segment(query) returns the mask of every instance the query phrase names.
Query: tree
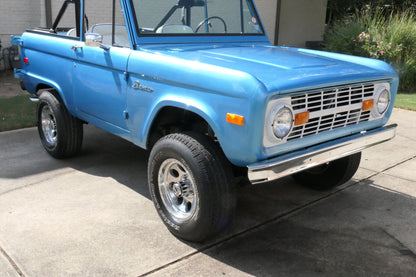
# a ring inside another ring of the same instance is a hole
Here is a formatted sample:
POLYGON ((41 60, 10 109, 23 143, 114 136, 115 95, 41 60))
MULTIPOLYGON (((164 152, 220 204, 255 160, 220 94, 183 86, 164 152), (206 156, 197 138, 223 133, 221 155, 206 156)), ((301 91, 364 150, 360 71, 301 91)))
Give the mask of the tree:
POLYGON ((335 21, 344 19, 344 18, 364 9, 371 11, 378 10, 382 10, 388 13, 397 12, 402 12, 406 10, 414 10, 416 13, 416 2, 413 0, 328 0, 327 17, 327 24, 330 25, 335 21))

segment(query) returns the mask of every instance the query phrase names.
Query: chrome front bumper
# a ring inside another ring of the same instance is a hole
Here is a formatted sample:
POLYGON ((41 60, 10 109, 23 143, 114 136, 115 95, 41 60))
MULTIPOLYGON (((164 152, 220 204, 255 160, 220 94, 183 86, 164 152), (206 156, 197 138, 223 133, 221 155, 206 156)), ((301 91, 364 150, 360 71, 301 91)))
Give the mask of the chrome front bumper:
POLYGON ((270 181, 308 169, 312 167, 332 161, 361 151, 367 148, 371 147, 389 140, 395 136, 397 124, 390 125, 342 138, 314 146, 309 148, 294 152, 272 159, 253 164, 248 166, 248 178, 252 184, 256 184, 270 181))

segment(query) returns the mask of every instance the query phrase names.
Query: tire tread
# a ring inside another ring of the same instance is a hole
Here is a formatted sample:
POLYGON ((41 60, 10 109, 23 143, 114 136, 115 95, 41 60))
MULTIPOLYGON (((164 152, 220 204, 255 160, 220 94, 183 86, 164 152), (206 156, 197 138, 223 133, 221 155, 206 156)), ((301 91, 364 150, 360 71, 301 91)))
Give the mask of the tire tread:
POLYGON ((189 150, 197 165, 200 171, 201 181, 206 185, 213 185, 213 187, 202 187, 205 191, 199 191, 199 194, 204 193, 209 194, 208 196, 204 195, 205 199, 210 199, 217 203, 217 204, 210 207, 210 212, 203 221, 205 226, 196 226, 193 232, 184 234, 172 228, 167 223, 166 225, 171 232, 177 236, 190 241, 203 241, 225 228, 232 219, 235 208, 235 197, 233 189, 231 169, 230 165, 218 145, 217 145, 207 137, 201 134, 194 132, 187 132, 185 133, 176 133, 168 135, 160 139, 155 145, 150 156, 149 165, 149 186, 152 190, 152 182, 150 181, 152 177, 152 160, 156 155, 155 151, 158 151, 161 145, 175 147, 176 143, 180 143, 189 150))
POLYGON ((37 109, 38 125, 38 129, 42 141, 43 139, 40 117, 42 105, 47 104, 54 112, 59 130, 58 131, 58 141, 57 145, 54 149, 50 149, 42 142, 47 152, 54 157, 60 159, 75 156, 80 150, 82 146, 83 134, 83 125, 81 121, 70 114, 63 103, 61 99, 54 89, 40 91, 39 101, 37 109))

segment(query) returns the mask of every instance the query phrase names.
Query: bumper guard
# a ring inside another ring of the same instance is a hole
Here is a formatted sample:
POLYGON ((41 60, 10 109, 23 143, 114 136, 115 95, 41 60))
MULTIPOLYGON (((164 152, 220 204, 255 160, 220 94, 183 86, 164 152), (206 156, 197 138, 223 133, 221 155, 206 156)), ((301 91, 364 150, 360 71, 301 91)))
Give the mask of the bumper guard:
POLYGON ((248 166, 248 178, 252 184, 256 184, 270 181, 290 175, 312 167, 332 161, 361 151, 365 149, 387 141, 391 139, 395 136, 397 124, 394 124, 382 127, 328 142, 314 146, 305 149, 280 156, 273 159, 260 162, 248 166))

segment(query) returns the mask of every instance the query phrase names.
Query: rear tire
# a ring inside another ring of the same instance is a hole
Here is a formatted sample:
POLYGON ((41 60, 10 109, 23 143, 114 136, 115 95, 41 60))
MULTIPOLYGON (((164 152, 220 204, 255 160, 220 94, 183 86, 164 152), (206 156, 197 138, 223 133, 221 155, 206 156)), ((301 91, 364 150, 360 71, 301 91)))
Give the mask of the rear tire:
POLYGON ((227 227, 230 223, 235 209, 236 199, 231 176, 231 167, 219 147, 206 136, 194 132, 185 134, 180 133, 168 135, 156 142, 150 154, 148 167, 149 189, 155 206, 161 218, 171 233, 180 238, 190 241, 199 242, 207 239, 227 227))
POLYGON ((361 152, 355 154, 330 162, 326 164, 315 167, 292 175, 296 182, 304 186, 317 190, 327 190, 332 188, 343 184, 350 180, 356 172, 358 170, 361 158, 361 152))
POLYGON ((42 144, 46 151, 52 156, 59 159, 73 156, 77 154, 81 148, 83 136, 83 125, 81 121, 70 114, 54 90, 43 90, 40 92, 39 101, 37 107, 37 124, 38 130, 42 144))

